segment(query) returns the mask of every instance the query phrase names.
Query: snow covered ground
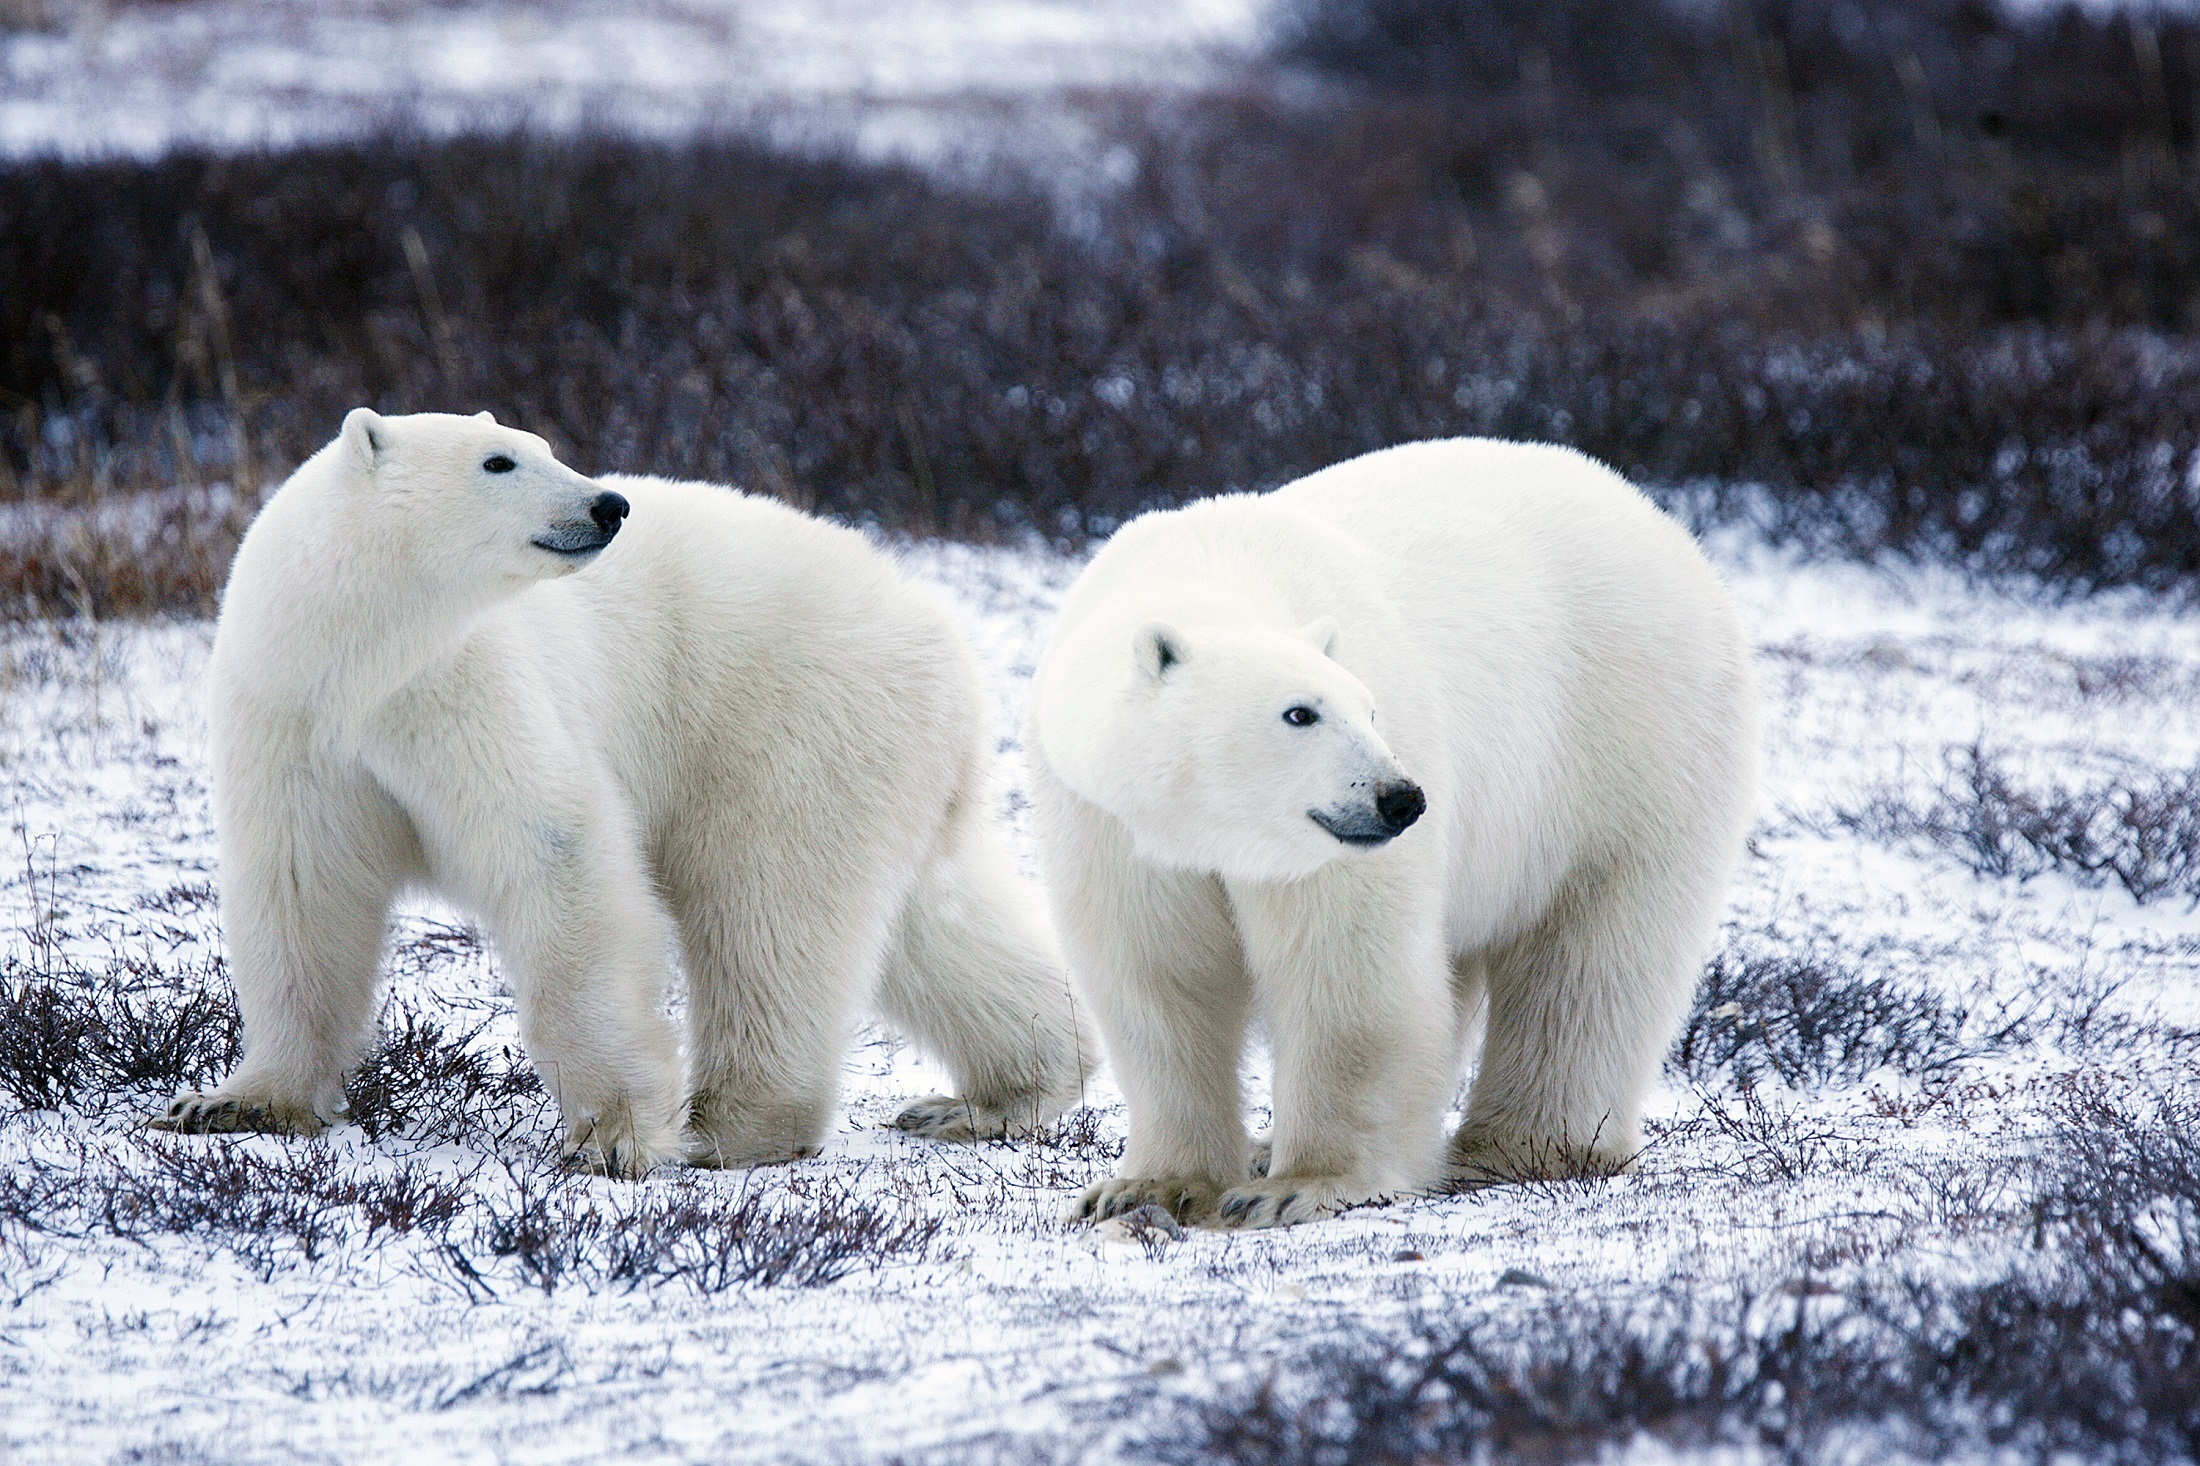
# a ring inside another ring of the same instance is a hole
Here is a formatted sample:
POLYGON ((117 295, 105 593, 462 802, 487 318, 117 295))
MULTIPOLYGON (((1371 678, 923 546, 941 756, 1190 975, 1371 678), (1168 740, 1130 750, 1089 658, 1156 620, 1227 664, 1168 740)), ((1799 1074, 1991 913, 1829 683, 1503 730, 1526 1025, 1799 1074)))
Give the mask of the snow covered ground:
MULTIPOLYGON (((1104 1073, 1083 1112, 1043 1140, 972 1148, 933 1147, 882 1128, 902 1100, 943 1080, 885 1031, 866 1031, 848 1055, 843 1122, 820 1159, 755 1176, 661 1176, 635 1186, 562 1175, 494 962, 453 912, 409 911, 393 954, 386 1045, 357 1099, 367 1123, 314 1142, 163 1137, 140 1129, 177 1080, 219 1072, 227 1027, 198 687, 210 630, 200 623, 0 626, 0 1461, 1102 1460, 1186 1439, 1185 1402, 1245 1399, 1273 1375, 1287 1392, 1322 1345, 1405 1337, 1431 1319, 1515 1338, 1607 1310, 1734 1307, 1736 1332, 1772 1333, 1809 1314, 1835 1330, 1870 1281, 1991 1279, 2038 1257, 2035 1170, 2079 1103, 2140 1113, 2161 1094, 2193 1096, 2200 1037, 2200 860, 2188 846, 2200 740, 2200 614, 2122 596, 2061 604, 1928 571, 1813 565, 1731 538, 1716 547, 1756 628, 1766 707, 1766 802, 1718 952, 1655 1109, 1654 1144, 1627 1177, 1396 1203, 1283 1233, 1136 1239, 1063 1224, 1060 1209, 1120 1151, 1123 1110, 1104 1073)), ((1094 159, 1086 101, 1097 93, 1206 85, 1259 41, 1258 0, 1151 6, 1112 0, 554 0, 469 7, 417 0, 0 0, 0 16, 45 15, 51 26, 0 32, 0 155, 150 153, 184 141, 228 148, 339 135, 403 116, 428 126, 597 120, 668 133, 717 124, 919 158, 1094 159)), ((993 675, 1007 783, 1015 783, 1016 707, 1070 563, 1048 554, 919 545, 909 562, 960 599, 993 675)), ((1643 1436, 1619 1454, 1665 1460, 1672 1447, 1643 1436)), ((1852 1459, 1888 1460, 1889 1443, 1866 1436, 1852 1459)), ((1779 1458, 1744 1441, 1719 1459, 1779 1458)), ((1257 1123, 1266 1064, 1248 1066, 1257 1123)))
MULTIPOLYGON (((1213 83, 1260 45, 1271 0, 642 0, 627 5, 581 0, 0 0, 0 154, 153 154, 185 142, 227 149, 346 135, 401 119, 431 128, 523 123, 559 128, 591 120, 639 130, 684 133, 700 126, 752 124, 789 140, 852 144, 865 154, 1087 162, 1092 136, 1079 95, 1125 89, 1158 94, 1213 83)), ((2030 10, 2059 0, 2003 0, 2012 10, 2030 10)), ((2131 0, 2083 0, 2087 9, 2113 9, 2131 0)))
POLYGON ((557 128, 591 120, 635 130, 683 133, 702 126, 761 125, 782 138, 850 143, 866 153, 926 157, 1005 150, 1071 156, 1089 139, 1073 101, 1079 92, 1126 87, 1163 91, 1203 84, 1257 39, 1260 0, 1186 0, 1161 6, 1090 0, 657 0, 630 5, 563 0, 457 5, 426 0, 194 0, 190 3, 108 4, 100 0, 0 0, 0 12, 44 13, 51 25, 0 36, 0 153, 153 154, 183 142, 229 149, 343 135, 403 120, 432 128, 523 123, 557 128))
MULTIPOLYGON (((153 1136, 138 1128, 163 1097, 157 1083, 95 1077, 52 1109, 0 1097, 0 1457, 42 1461, 1105 1460, 1181 1431, 1183 1402, 1240 1396, 1315 1345, 1397 1334, 1432 1316, 1524 1327, 1557 1301, 1769 1299, 1744 1330, 1841 1301, 1856 1278, 1991 1276, 2031 1247, 2028 1166, 2074 1092, 2120 1101, 2190 1084, 2200 1001, 2200 924, 2188 892, 2139 903, 2107 877, 1979 875, 1977 849, 1945 834, 1979 752, 2007 783, 2036 791, 2190 768, 2199 743, 2200 615, 2113 597, 2065 607, 1927 572, 1813 565, 1734 541, 1718 549, 1756 630, 1766 703, 1767 799, 1713 976, 1739 997, 1701 1005, 1656 1106, 1655 1143, 1627 1177, 1396 1203, 1276 1234, 1110 1237, 1058 1219, 1079 1186, 1109 1170, 1124 1116, 1105 1075, 1087 1112, 1044 1141, 953 1149, 883 1129, 900 1100, 942 1080, 888 1033, 868 1029, 847 1058, 842 1120, 819 1159, 763 1174, 663 1176, 635 1185, 561 1175, 549 1163, 550 1117, 517 1058, 510 1002, 491 959, 448 911, 405 917, 391 978, 392 1086, 470 1054, 475 1097, 455 1078, 318 1142, 153 1136), (1838 1001, 1775 1000, 1761 972, 1801 972, 1838 1001), (1785 1031, 1799 1015, 1836 1030, 1860 993, 1879 1016, 1815 1041, 1785 1031)), ((208 626, 23 625, 0 632, 0 785, 7 797, 0 961, 7 992, 123 993, 156 1018, 221 987, 198 683, 208 626)), ((1045 553, 918 545, 908 561, 959 599, 991 670, 1007 779, 1015 781, 1015 709, 1071 563, 1045 553)), ((1663 1461, 1670 1448, 1642 1436, 1622 1456, 1663 1461)), ((1776 1458, 1742 1444, 1717 1459, 1776 1458)))

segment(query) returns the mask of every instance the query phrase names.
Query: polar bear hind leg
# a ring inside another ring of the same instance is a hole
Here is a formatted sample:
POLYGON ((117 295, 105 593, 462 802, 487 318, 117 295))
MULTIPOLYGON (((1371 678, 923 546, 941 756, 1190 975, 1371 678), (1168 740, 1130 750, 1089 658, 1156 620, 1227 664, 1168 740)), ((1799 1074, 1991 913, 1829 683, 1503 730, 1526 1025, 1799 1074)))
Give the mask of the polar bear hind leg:
POLYGON ((892 1122, 899 1129, 931 1140, 970 1141, 1034 1134, 1078 1101, 1098 1054, 1068 992, 1066 972, 984 802, 964 795, 954 802, 938 849, 930 856, 900 916, 878 993, 879 1011, 947 1066, 957 1093, 926 1096, 908 1104, 892 1122))
POLYGON ((894 878, 903 856, 875 836, 858 846, 851 832, 804 826, 759 809, 740 822, 706 822, 666 854, 659 873, 680 929, 688 976, 689 1092, 686 1147, 690 1164, 729 1169, 787 1162, 817 1154, 837 1096, 840 1062, 856 1008, 877 979, 903 886, 894 878))
POLYGON ((1488 994, 1481 1059, 1464 1121, 1451 1142, 1448 1169, 1452 1183, 1468 1187, 1512 1179, 1614 1173, 1627 1168, 1640 1148, 1640 1112, 1667 1045, 1694 985, 1711 927, 1713 906, 1696 881, 1663 881, 1615 874, 1560 899, 1542 924, 1508 946, 1486 954, 1488 994))

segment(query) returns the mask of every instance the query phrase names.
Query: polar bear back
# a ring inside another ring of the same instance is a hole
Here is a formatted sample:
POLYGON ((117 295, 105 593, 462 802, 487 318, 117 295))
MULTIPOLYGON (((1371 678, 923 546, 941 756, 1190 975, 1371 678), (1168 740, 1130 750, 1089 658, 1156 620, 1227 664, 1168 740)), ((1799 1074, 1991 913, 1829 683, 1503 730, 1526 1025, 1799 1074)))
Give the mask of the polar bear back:
POLYGON ((1430 824, 1440 832, 1450 946, 1463 953, 1508 940, 1543 918, 1569 885, 1625 860, 1715 868, 1755 803, 1755 724, 1745 642, 1731 599, 1688 533, 1618 475, 1573 450, 1547 445, 1461 438, 1400 446, 1344 462, 1265 495, 1227 495, 1134 520, 1103 549, 1071 592, 1035 691, 1041 714, 1076 710, 1098 683, 1123 678, 1127 640, 1138 624, 1250 616, 1287 629, 1331 618, 1339 628, 1333 656, 1373 692, 1384 737, 1427 792, 1430 824))
MULTIPOLYGON (((1423 647, 1446 649, 1431 665, 1453 710, 1474 704, 1479 690, 1501 692, 1506 719, 1559 718, 1545 733, 1559 741, 1613 743, 1622 729, 1638 755, 1650 753, 1641 740, 1693 742, 1699 731, 1669 715, 1674 704, 1731 707, 1737 678, 1747 678, 1744 638, 1730 598, 1690 535, 1620 476, 1578 452, 1550 445, 1466 439, 1411 444, 1364 456, 1305 478, 1269 496, 1266 502, 1318 522, 1348 538, 1376 575, 1407 635, 1423 647)), ((1640 759, 1606 773, 1639 782, 1640 759)), ((1599 778, 1599 792, 1615 794, 1614 780, 1599 778)))
POLYGON ((592 702, 584 729, 618 771, 646 825, 660 830, 699 800, 736 803, 757 819, 800 818, 805 810, 846 807, 852 792, 878 791, 870 816, 928 838, 938 791, 964 788, 980 739, 977 665, 947 606, 904 577, 858 533, 818 521, 772 501, 711 485, 608 475, 600 480, 633 506, 621 534, 586 572, 533 588, 482 633, 509 643, 568 680, 576 670, 615 691, 592 702))
POLYGON ((1380 571, 1404 636, 1424 649, 1451 738, 1455 942, 1464 949, 1503 938, 1582 870, 1622 858, 1694 862, 1701 846, 1723 846, 1754 805, 1756 735, 1745 639, 1730 597, 1689 534, 1617 474, 1580 453, 1552 445, 1463 438, 1405 445, 1316 472, 1269 497, 1274 504, 1349 535, 1380 571))

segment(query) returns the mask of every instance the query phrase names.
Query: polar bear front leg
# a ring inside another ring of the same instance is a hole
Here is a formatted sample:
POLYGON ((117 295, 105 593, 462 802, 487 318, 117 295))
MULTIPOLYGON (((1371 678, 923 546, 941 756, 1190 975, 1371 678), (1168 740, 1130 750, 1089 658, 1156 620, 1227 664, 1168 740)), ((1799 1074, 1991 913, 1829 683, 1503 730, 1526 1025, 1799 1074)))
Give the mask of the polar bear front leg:
POLYGON ((358 771, 330 771, 296 748, 251 761, 225 760, 216 765, 222 919, 244 1031, 242 1063, 212 1091, 180 1093, 150 1127, 184 1133, 259 1132, 313 1136, 342 1111, 342 1078, 364 1047, 386 934, 388 907, 401 880, 417 867, 418 853, 408 824, 393 801, 358 771))
POLYGON ((1071 1215, 1096 1222, 1154 1203, 1185 1223, 1210 1221, 1225 1190, 1249 1176, 1249 1151, 1238 1072, 1250 995, 1218 885, 1209 878, 1154 872, 1154 885, 1184 884, 1164 906, 1161 891, 1148 891, 1143 917, 1129 921, 1105 943, 1074 943, 1073 958, 1129 1110, 1129 1137, 1115 1177, 1086 1188, 1071 1215))
MULTIPOLYGON (((638 835, 610 776, 562 747, 541 725, 503 724, 524 707, 522 695, 469 700, 476 715, 460 730, 462 744, 431 736, 379 752, 378 772, 399 794, 418 829, 434 883, 481 915, 514 991, 523 1043, 564 1116, 567 1156, 589 1168, 629 1178, 678 1159, 682 1084, 675 1034, 661 1010, 673 938, 648 876, 638 835)), ((410 724, 433 731, 437 724, 417 716, 410 724)))
POLYGON ((1308 1220, 1360 1201, 1425 1185, 1433 1179, 1441 1144, 1441 1114, 1452 1071, 1453 999, 1427 884, 1409 867, 1357 862, 1337 865, 1290 883, 1232 883, 1230 893, 1274 1051, 1274 1115, 1267 1172, 1227 1192, 1219 1202, 1218 1218, 1225 1226, 1268 1227, 1308 1220))
POLYGON ((599 809, 593 818, 551 817, 536 830, 545 851, 537 863, 502 892, 489 917, 490 931, 512 980, 524 1044, 558 1103, 566 1125, 565 1152, 578 1166, 628 1178, 685 1158, 680 1141, 681 1074, 675 1034, 661 1009, 671 934, 645 877, 638 845, 617 813, 599 809))
POLYGON ((1090 1007, 1129 1110, 1129 1139, 1116 1177, 1087 1188, 1070 1214, 1097 1221, 1155 1203, 1185 1222, 1209 1220, 1222 1193, 1249 1175, 1249 1142, 1245 1131, 1239 1073, 1250 994, 1243 959, 1221 884, 1213 876, 1157 868, 1137 859, 1115 821, 1071 796, 1035 766, 1033 772, 1049 891, 1074 976, 1090 1007))
POLYGON ((594 858, 546 860, 539 874, 548 880, 517 883, 491 918, 491 933, 512 977, 524 1044, 557 1101, 566 1124, 565 1154, 582 1167, 629 1178, 683 1158, 680 1142, 680 1069, 675 1034, 661 1011, 670 934, 639 870, 639 852, 617 848, 627 843, 583 826, 573 834, 583 843, 608 846, 594 858))

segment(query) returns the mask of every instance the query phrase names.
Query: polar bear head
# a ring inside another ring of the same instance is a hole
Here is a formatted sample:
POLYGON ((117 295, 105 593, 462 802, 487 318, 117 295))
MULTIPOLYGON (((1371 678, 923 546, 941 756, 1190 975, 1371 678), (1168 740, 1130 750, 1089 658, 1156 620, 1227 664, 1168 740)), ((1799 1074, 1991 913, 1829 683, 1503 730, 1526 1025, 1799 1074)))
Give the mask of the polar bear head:
POLYGON ((400 552, 424 573, 446 586, 493 590, 565 575, 590 562, 617 535, 629 502, 558 461, 543 438, 498 424, 488 412, 467 416, 433 413, 385 417, 361 407, 349 413, 332 451, 346 474, 354 502, 373 518, 382 543, 395 535, 400 552))
POLYGON ((1111 813, 1129 829, 1143 859, 1245 880, 1297 880, 1338 859, 1382 847, 1409 828, 1425 810, 1425 798, 1377 730, 1375 701, 1364 684, 1329 655, 1337 639, 1336 623, 1326 618, 1295 632, 1255 624, 1180 629, 1163 621, 1142 624, 1119 649, 1118 676, 1096 676, 1080 687, 1048 687, 1039 732, 1049 763, 1074 791, 1111 813))

